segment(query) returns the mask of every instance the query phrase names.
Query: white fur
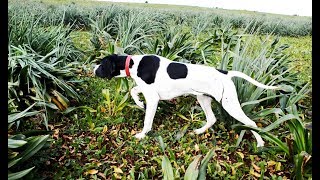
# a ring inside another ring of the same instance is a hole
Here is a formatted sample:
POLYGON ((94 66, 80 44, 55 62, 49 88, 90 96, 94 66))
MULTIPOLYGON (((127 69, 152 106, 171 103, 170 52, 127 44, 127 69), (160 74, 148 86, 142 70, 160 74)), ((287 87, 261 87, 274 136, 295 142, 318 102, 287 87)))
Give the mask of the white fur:
MULTIPOLYGON (((137 85, 136 87, 132 88, 130 92, 133 99, 139 107, 144 108, 144 104, 139 99, 138 93, 142 93, 146 100, 146 113, 144 121, 144 126, 141 132, 135 135, 135 137, 140 139, 145 137, 146 133, 151 130, 153 120, 158 104, 159 100, 168 100, 183 95, 193 94, 197 96, 197 99, 205 113, 207 122, 203 127, 195 130, 196 135, 204 132, 216 122, 216 119, 212 111, 211 106, 212 97, 214 97, 217 102, 221 102, 224 109, 234 118, 246 125, 250 125, 254 127, 257 127, 254 121, 248 118, 242 110, 238 99, 236 89, 232 80, 231 77, 240 77, 245 79, 259 87, 269 89, 277 89, 277 87, 264 85, 254 80, 248 76, 240 72, 234 71, 228 71, 227 75, 216 70, 215 68, 202 65, 186 64, 188 71, 187 77, 182 79, 171 79, 167 72, 167 67, 172 61, 160 56, 160 65, 156 75, 155 82, 151 84, 146 84, 141 78, 137 76, 137 68, 141 59, 145 55, 133 55, 132 58, 134 64, 130 70, 130 74, 137 85)), ((253 131, 252 131, 257 141, 257 146, 263 146, 264 142, 259 134, 253 131)), ((123 69, 117 77, 126 77, 126 73, 123 69)))

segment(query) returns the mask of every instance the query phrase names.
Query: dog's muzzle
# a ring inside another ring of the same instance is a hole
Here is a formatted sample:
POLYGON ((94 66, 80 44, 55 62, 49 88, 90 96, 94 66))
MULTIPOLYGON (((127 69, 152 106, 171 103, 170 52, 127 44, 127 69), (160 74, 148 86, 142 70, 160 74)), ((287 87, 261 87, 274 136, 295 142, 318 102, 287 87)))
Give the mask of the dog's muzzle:
POLYGON ((93 75, 95 76, 96 75, 96 71, 99 67, 101 65, 92 64, 91 66, 93 69, 93 75))

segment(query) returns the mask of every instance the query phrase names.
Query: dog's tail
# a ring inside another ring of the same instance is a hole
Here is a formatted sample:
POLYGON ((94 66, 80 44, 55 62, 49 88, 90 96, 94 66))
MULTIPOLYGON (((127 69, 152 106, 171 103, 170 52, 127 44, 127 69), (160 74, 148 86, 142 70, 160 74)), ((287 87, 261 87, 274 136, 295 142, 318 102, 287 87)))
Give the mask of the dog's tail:
POLYGON ((258 82, 247 75, 241 72, 237 71, 228 71, 227 76, 231 77, 229 78, 234 77, 239 77, 244 79, 257 86, 265 89, 274 89, 276 90, 281 88, 274 86, 268 86, 258 82))

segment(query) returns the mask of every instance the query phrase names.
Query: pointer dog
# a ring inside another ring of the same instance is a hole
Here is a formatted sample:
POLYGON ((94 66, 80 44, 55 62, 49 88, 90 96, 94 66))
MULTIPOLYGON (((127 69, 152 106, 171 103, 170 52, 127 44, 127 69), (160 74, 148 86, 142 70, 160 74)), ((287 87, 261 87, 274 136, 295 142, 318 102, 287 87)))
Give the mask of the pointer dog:
MULTIPOLYGON (((146 100, 146 111, 143 130, 134 136, 139 139, 146 137, 146 133, 150 131, 159 100, 169 100, 178 96, 191 94, 196 95, 198 101, 205 114, 207 122, 203 127, 195 130, 195 134, 203 133, 215 123, 216 119, 212 111, 211 106, 212 98, 221 103, 224 109, 234 118, 246 125, 257 127, 254 121, 247 117, 241 108, 234 83, 231 79, 233 77, 240 77, 259 87, 267 89, 278 89, 277 87, 264 85, 256 81, 243 73, 236 71, 229 71, 219 70, 208 66, 175 62, 160 56, 154 55, 111 55, 106 57, 102 60, 100 65, 96 65, 93 73, 98 77, 111 79, 113 77, 130 77, 134 79, 137 85, 136 87, 132 88, 130 92, 133 99, 139 107, 144 108, 144 103, 139 100, 138 94, 142 93, 146 100)), ((258 133, 252 131, 257 141, 257 147, 264 146, 264 142, 258 133)))

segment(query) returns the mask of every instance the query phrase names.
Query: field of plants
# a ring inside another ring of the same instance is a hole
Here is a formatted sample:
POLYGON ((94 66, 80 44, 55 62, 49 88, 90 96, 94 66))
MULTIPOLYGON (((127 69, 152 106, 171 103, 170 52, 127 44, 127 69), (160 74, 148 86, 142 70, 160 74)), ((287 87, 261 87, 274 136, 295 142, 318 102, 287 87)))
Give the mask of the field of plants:
POLYGON ((118 4, 85 0, 61 0, 57 1, 45 0, 20 1, 16 0, 8 1, 8 179, 169 179, 272 179, 276 180, 289 179, 312 179, 312 128, 311 53, 312 21, 311 17, 288 16, 263 13, 177 6, 118 4), (233 78, 242 108, 247 115, 258 124, 258 129, 242 125, 227 114, 219 103, 213 102, 212 108, 218 120, 209 130, 199 136, 192 132, 205 123, 205 115, 195 97, 189 96, 160 102, 155 117, 152 131, 142 140, 135 139, 134 135, 142 129, 145 110, 136 106, 129 93, 135 83, 129 78, 114 79, 109 80, 93 77, 91 65, 99 61, 104 57, 113 53, 120 54, 157 54, 176 61, 213 66, 220 69, 241 71, 264 84, 282 86, 284 91, 266 90, 259 88, 240 78, 233 78), (265 141, 265 147, 257 148, 255 139, 249 129, 259 133, 265 141))

